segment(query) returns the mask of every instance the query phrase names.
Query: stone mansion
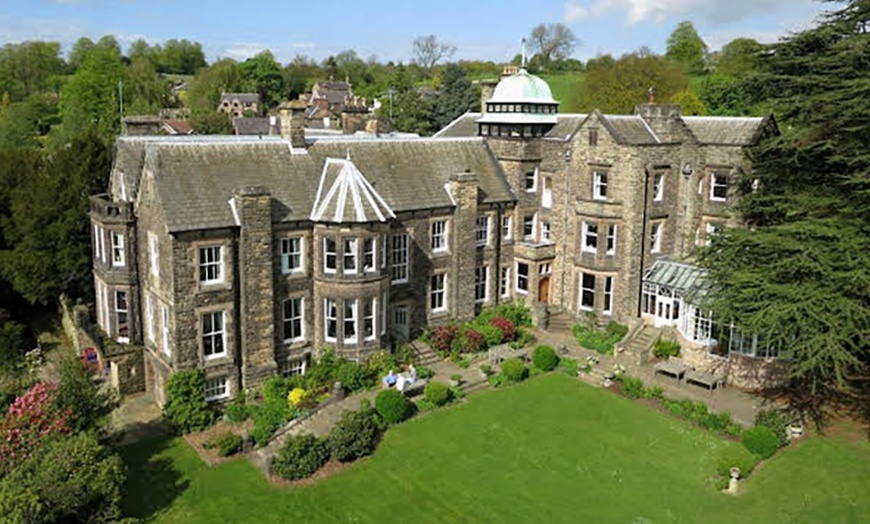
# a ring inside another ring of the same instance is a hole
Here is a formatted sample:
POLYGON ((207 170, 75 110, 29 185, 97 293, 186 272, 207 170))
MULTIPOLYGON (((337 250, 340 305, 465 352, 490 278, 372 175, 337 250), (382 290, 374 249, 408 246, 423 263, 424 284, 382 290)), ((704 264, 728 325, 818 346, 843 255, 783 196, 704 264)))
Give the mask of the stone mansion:
POLYGON ((166 379, 176 369, 205 368, 208 399, 232 398, 239 390, 255 388, 271 374, 303 371, 308 358, 330 344, 345 358, 361 359, 380 348, 416 336, 429 324, 472 317, 479 307, 516 299, 600 318, 678 326, 687 339, 702 343, 711 337, 703 314, 682 303, 678 261, 729 221, 736 176, 752 171, 746 149, 777 129, 771 118, 684 117, 676 104, 640 104, 633 115, 561 114, 545 81, 521 69, 485 91, 482 113, 467 113, 430 138, 388 138, 356 135, 305 139, 304 107, 290 103, 280 109, 281 137, 123 136, 118 139, 108 193, 91 197, 97 323, 109 338, 140 353, 146 386, 162 404, 166 379))

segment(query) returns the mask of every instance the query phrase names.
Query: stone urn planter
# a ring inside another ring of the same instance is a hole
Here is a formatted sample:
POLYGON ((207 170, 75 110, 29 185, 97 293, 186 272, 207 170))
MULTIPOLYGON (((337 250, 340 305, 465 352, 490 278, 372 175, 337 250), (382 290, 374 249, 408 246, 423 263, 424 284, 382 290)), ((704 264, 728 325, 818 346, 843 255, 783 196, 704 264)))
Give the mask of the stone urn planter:
POLYGON ((798 422, 789 425, 787 428, 788 435, 790 439, 797 439, 803 436, 804 432, 804 426, 798 422))
POLYGON ((458 375, 452 375, 450 379, 449 383, 451 387, 457 387, 461 384, 462 380, 461 376, 457 374, 458 375))

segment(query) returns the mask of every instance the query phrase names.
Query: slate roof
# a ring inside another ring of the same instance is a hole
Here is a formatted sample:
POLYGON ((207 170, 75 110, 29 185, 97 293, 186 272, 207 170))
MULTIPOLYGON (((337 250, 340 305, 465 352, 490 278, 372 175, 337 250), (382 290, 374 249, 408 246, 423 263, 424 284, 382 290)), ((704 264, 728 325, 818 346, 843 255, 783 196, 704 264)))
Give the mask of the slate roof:
POLYGON ((315 202, 310 217, 312 221, 320 222, 349 223, 385 222, 390 218, 395 218, 393 211, 362 173, 356 167, 350 159, 341 159, 327 158, 324 164, 315 202))
POLYGON ((754 145, 758 140, 765 126, 769 122, 769 117, 714 117, 706 116, 702 117, 690 116, 681 117, 693 135, 698 139, 699 143, 707 145, 724 145, 743 146, 754 145))
MULTIPOLYGON (((479 112, 467 112, 456 119, 434 135, 435 138, 445 138, 474 137, 478 135, 477 121, 484 115, 479 112)), ((567 138, 573 135, 588 115, 582 114, 557 114, 557 124, 544 136, 556 138, 567 138)))
POLYGON ((312 89, 312 99, 319 97, 325 97, 328 101, 329 105, 338 105, 343 104, 347 95, 352 94, 351 87, 349 83, 341 81, 323 81, 315 83, 312 89))
MULTIPOLYGON (((265 186, 272 192, 274 222, 309 220, 317 197, 318 180, 325 177, 325 184, 333 185, 341 172, 325 170, 328 160, 349 157, 364 180, 355 183, 369 186, 371 195, 379 194, 384 204, 377 204, 382 213, 388 209, 394 212, 455 206, 446 188, 451 175, 468 171, 477 174, 480 202, 509 202, 515 199, 500 167, 486 143, 480 138, 439 140, 417 139, 317 141, 304 153, 292 151, 288 141, 275 137, 240 137, 189 136, 185 137, 121 137, 117 143, 118 151, 114 171, 124 170, 128 184, 136 184, 144 169, 153 174, 155 189, 168 231, 173 232, 234 226, 236 222, 229 201, 238 187, 265 186)), ((334 207, 326 206, 323 216, 336 216, 334 207)), ((368 203, 365 218, 378 215, 368 203)), ((343 216, 357 216, 356 210, 345 209, 343 216)))
POLYGON ((632 145, 656 144, 661 142, 643 118, 636 115, 600 115, 603 125, 609 129, 618 143, 632 145))
MULTIPOLYGON (((270 134, 270 117, 236 117, 232 119, 232 125, 236 135, 260 135, 265 136, 270 134)), ((280 119, 276 118, 275 126, 273 134, 280 135, 281 125, 280 119)))
POLYGON ((227 101, 231 102, 237 100, 241 103, 247 103, 260 104, 260 98, 259 94, 255 93, 223 93, 220 99, 220 103, 227 101))

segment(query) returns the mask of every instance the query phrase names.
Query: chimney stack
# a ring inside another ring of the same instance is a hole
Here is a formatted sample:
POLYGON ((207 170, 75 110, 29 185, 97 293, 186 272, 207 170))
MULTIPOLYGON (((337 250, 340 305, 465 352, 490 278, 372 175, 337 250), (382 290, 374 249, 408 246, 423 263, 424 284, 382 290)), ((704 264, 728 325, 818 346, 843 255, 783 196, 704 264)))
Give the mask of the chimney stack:
POLYGON ((278 110, 281 123, 280 129, 282 137, 290 141, 291 147, 299 149, 305 148, 305 115, 306 105, 299 100, 282 103, 278 110))

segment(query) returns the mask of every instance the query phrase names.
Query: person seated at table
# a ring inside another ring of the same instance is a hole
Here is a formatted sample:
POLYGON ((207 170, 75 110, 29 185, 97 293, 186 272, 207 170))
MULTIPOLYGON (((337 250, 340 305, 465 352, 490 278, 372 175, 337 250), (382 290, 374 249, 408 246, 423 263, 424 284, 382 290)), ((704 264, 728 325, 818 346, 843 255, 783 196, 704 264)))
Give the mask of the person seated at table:
POLYGON ((384 388, 389 388, 394 386, 397 382, 399 377, 394 373, 392 369, 390 369, 388 374, 384 377, 382 382, 384 388))
POLYGON ((404 391, 404 389, 407 385, 412 383, 417 380, 417 372, 413 365, 410 365, 407 373, 399 374, 398 379, 396 383, 396 388, 400 391, 404 391))

